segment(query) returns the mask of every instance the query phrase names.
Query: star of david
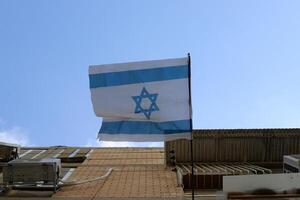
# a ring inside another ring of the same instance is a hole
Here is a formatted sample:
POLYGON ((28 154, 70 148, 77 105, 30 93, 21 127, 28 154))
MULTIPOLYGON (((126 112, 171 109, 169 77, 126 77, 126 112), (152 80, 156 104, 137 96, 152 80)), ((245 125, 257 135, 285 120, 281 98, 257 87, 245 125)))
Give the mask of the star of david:
POLYGON ((150 119, 151 113, 155 111, 159 111, 159 109, 156 103, 156 100, 158 95, 157 93, 151 94, 147 91, 145 87, 144 86, 139 96, 132 96, 133 99, 136 104, 135 111, 134 113, 138 114, 139 113, 143 113, 147 119, 150 119), (144 105, 148 102, 149 105, 144 105))

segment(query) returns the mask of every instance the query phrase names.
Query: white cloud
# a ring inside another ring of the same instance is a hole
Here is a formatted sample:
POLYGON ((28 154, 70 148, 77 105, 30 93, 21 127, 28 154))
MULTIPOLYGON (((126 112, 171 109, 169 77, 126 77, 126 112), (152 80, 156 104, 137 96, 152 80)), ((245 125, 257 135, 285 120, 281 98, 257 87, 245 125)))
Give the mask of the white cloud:
POLYGON ((96 139, 89 139, 86 144, 85 146, 90 147, 163 147, 164 143, 162 142, 130 142, 126 141, 122 142, 102 141, 100 141, 96 139))
POLYGON ((0 141, 3 142, 18 144, 22 146, 29 146, 30 144, 28 136, 26 132, 20 128, 18 127, 14 127, 10 129, 0 129, 0 141))

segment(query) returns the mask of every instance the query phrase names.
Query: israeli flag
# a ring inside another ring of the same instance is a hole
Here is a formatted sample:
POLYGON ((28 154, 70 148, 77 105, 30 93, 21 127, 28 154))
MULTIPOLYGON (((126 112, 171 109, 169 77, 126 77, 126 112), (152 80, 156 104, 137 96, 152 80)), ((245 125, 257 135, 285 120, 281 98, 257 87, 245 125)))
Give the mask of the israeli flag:
POLYGON ((183 58, 149 61, 101 65, 94 65, 89 67, 89 74, 91 97, 95 114, 99 117, 103 117, 102 127, 99 132, 99 138, 103 141, 165 141, 179 139, 191 139, 191 112, 189 88, 189 68, 188 57, 183 58))

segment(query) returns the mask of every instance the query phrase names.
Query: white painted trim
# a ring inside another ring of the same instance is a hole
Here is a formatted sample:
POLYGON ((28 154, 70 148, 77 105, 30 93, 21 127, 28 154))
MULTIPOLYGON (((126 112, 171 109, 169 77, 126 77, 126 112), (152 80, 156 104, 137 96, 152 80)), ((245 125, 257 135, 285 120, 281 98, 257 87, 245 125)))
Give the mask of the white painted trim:
POLYGON ((31 158, 32 159, 38 158, 37 157, 47 151, 45 150, 43 150, 31 158))
POLYGON ((64 152, 64 149, 60 151, 60 152, 53 156, 53 158, 57 158, 60 154, 64 152))
POLYGON ((80 151, 79 147, 78 149, 76 149, 73 153, 68 156, 69 158, 74 157, 75 157, 75 155, 80 151))
POLYGON ((86 155, 87 159, 90 155, 94 150, 95 149, 91 149, 86 155))
POLYGON ((71 175, 75 169, 73 168, 69 169, 68 171, 62 179, 62 181, 66 181, 71 175))
POLYGON ((27 151, 20 155, 19 158, 21 158, 33 151, 34 150, 27 150, 27 151))

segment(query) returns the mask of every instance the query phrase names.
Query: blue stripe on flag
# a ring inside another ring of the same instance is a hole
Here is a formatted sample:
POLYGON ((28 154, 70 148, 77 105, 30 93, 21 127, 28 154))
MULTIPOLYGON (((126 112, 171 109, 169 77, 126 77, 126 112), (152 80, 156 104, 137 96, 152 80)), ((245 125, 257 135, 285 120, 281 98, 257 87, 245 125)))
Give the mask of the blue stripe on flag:
POLYGON ((140 121, 121 121, 107 122, 103 122, 100 130, 99 133, 116 134, 167 134, 182 133, 191 132, 190 126, 191 120, 179 120, 175 121, 162 122, 140 121))
POLYGON ((160 81, 176 79, 187 78, 188 76, 188 65, 181 65, 179 66, 175 66, 156 68, 136 70, 124 71, 118 72, 114 72, 95 74, 89 74, 90 84, 90 88, 106 87, 130 84, 149 82, 156 81, 160 81))

